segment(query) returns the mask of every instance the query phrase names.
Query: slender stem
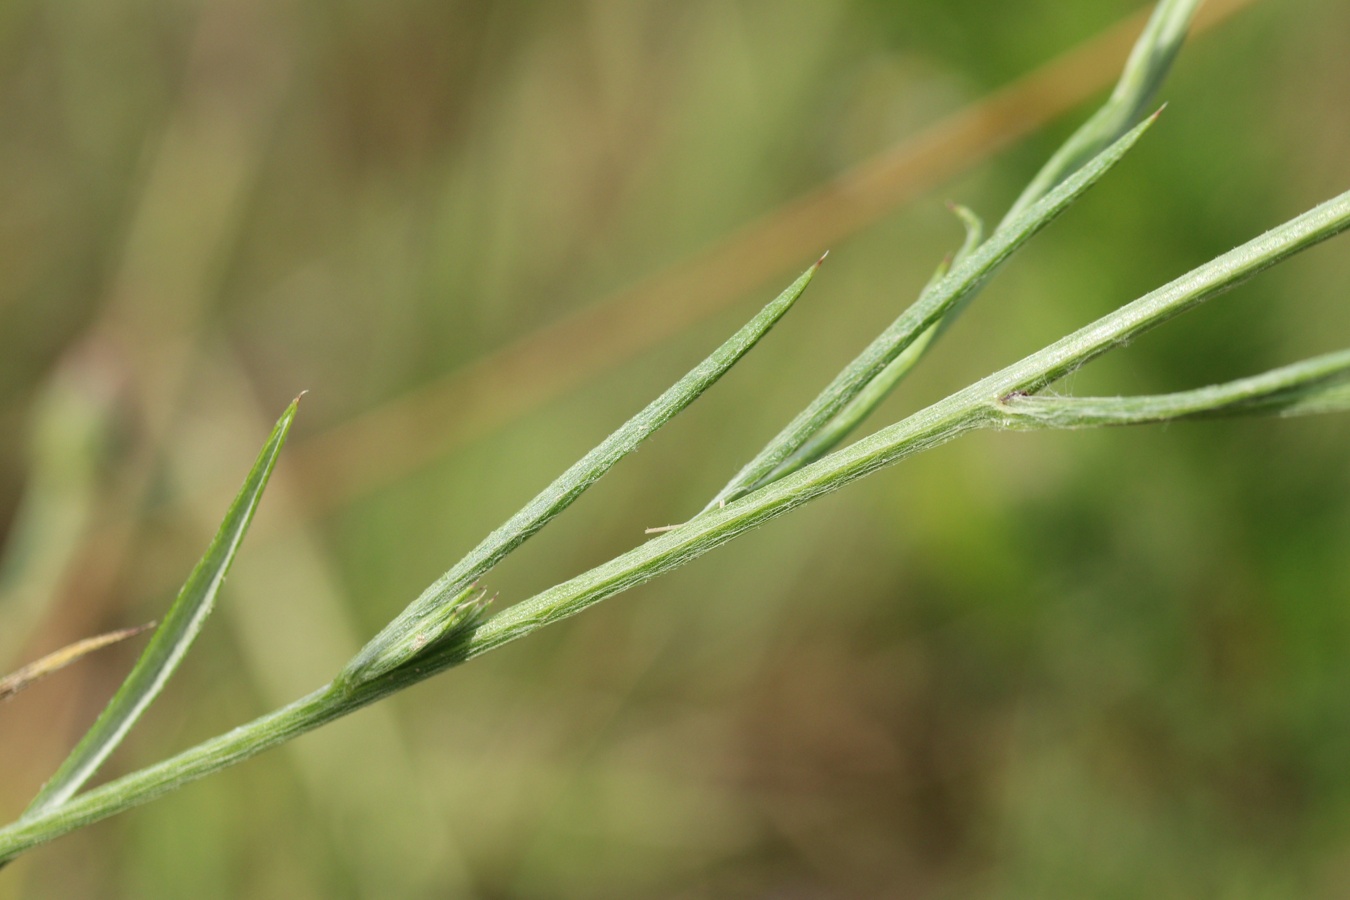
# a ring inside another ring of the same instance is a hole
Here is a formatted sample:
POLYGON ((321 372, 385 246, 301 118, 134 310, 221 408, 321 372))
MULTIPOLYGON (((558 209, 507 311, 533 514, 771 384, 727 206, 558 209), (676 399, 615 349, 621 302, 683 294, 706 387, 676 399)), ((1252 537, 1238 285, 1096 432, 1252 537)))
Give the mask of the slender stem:
POLYGON ((977 290, 1009 257, 1099 181, 1128 152, 1156 120, 1157 114, 1134 128, 973 250, 912 304, 863 351, 708 502, 704 513, 748 494, 842 410, 899 356, 964 299, 977 290))
MULTIPOLYGON (((824 456, 844 442, 922 359, 931 345, 982 290, 978 286, 924 332, 877 375, 827 423, 812 435, 799 449, 751 486, 751 490, 768 484, 824 456)), ((964 223, 966 230, 965 240, 957 252, 943 262, 921 292, 921 296, 932 291, 952 266, 962 264, 984 241, 984 227, 982 221, 968 209, 953 204, 952 210, 964 223)))
MULTIPOLYGON (((1108 101, 1055 152, 1011 206, 992 236, 1015 227, 1030 208, 1133 127, 1156 96, 1182 44, 1201 0, 1160 0, 1136 43, 1122 74, 1108 101)), ((879 372, 859 386, 860 365, 875 348, 870 348, 844 371, 820 396, 840 409, 825 423, 804 413, 786 428, 704 508, 710 508, 760 488, 826 455, 855 430, 920 361, 932 344, 954 323, 980 292, 987 278, 964 295, 879 372)), ((972 212, 957 210, 967 222, 967 243, 955 257, 956 266, 983 244, 982 227, 972 212)), ((937 287, 937 278, 922 290, 917 306, 937 287)))
POLYGON ((24 812, 26 818, 60 807, 84 785, 111 754, 163 688, 182 661, 212 611, 220 589, 247 532, 295 418, 300 400, 298 396, 278 420, 204 556, 196 565, 133 668, 94 723, 24 812))
POLYGON ((220 736, 204 742, 170 759, 79 795, 58 807, 18 821, 0 832, 0 861, 6 862, 23 851, 56 837, 167 793, 187 783, 231 765, 344 714, 349 710, 337 709, 331 704, 331 692, 326 688, 220 736))
POLYGON ((1264 412, 1287 416, 1345 410, 1350 404, 1350 351, 1339 351, 1229 383, 1162 395, 1123 397, 1054 397, 1014 395, 1001 400, 1002 427, 1021 430, 1066 429, 1153 423, 1189 418, 1206 418, 1264 412))
POLYGON ((1033 393, 1094 358, 1290 256, 1350 227, 1349 191, 1119 309, 1059 341, 913 415, 719 509, 712 510, 600 566, 507 609, 465 633, 461 639, 358 686, 330 684, 297 702, 162 762, 75 797, 59 807, 0 829, 0 862, 79 827, 110 816, 245 759, 453 666, 570 616, 606 598, 684 564, 760 524, 894 462, 943 443, 978 427, 1008 427, 1008 411, 1023 393, 1033 393))
POLYGON ((823 256, 768 305, 699 364, 574 464, 435 582, 378 633, 345 667, 339 680, 351 685, 371 680, 402 665, 428 645, 446 637, 449 631, 463 624, 458 614, 464 609, 454 598, 465 598, 477 580, 554 518, 638 445, 712 386, 771 329, 801 296, 823 261, 823 256))

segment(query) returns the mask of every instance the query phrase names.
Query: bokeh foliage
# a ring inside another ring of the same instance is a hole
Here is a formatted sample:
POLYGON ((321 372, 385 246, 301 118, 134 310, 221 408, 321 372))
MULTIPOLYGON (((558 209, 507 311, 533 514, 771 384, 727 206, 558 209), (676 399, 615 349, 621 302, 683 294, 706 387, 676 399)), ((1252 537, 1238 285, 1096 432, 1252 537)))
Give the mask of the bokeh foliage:
MULTIPOLYGON (((213 493, 251 460, 268 420, 301 388, 311 391, 278 479, 196 654, 113 764, 119 772, 231 726, 329 679, 351 651, 489 529, 730 332, 779 286, 767 285, 639 354, 593 361, 585 333, 499 373, 469 409, 426 405, 424 416, 465 418, 457 439, 422 465, 399 467, 400 449, 426 439, 418 416, 396 420, 379 447, 344 462, 319 436, 721 240, 746 222, 985 94, 1132 11, 1133 4, 893 2, 166 2, 12 3, 0 16, 0 522, 13 533, 24 488, 39 478, 26 438, 54 384, 87 384, 98 425, 80 427, 82 514, 52 517, 73 553, 14 576, 53 585, 51 607, 26 650, 157 616, 225 507, 213 493), (519 402, 521 381, 559 383, 543 407, 519 402)), ((1350 479, 1345 418, 1175 424, 1164 429, 970 436, 794 514, 680 572, 260 759, 29 855, 0 875, 0 897, 982 895, 1339 896, 1350 878, 1350 713, 1350 479)), ((879 423, 967 383, 1347 186, 1350 11, 1331 0, 1265 1, 1187 46, 1165 91, 1170 111, 1130 160, 1013 261, 876 419, 879 423)), ((810 294, 743 365, 491 576, 506 604, 623 551, 648 527, 684 519, 913 296, 960 232, 940 202, 951 196, 994 218, 1082 112, 837 245, 810 294)), ((1175 390, 1247 374, 1350 344, 1346 251, 1334 241, 1082 372, 1066 387, 1084 393, 1175 390)), ((132 650, 88 662, 0 708, 5 803, 17 813, 120 680, 132 650)))

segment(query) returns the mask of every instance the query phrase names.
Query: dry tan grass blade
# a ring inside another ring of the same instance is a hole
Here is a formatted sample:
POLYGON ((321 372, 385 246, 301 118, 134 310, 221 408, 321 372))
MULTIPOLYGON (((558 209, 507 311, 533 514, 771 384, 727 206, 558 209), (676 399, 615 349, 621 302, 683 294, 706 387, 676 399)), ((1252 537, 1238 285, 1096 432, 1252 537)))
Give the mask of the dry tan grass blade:
POLYGON ((140 634, 154 627, 156 623, 152 622, 142 625, 110 632, 74 642, 19 669, 0 680, 0 701, 6 700, 35 682, 98 650, 140 634))

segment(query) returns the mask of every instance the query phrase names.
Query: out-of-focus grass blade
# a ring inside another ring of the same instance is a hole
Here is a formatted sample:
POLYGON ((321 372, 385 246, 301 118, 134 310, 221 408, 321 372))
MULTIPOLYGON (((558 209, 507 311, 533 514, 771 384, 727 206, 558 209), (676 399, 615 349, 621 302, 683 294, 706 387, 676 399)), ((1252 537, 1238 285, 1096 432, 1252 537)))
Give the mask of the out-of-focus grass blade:
POLYGON ((0 557, 0 666, 16 665, 23 646, 50 609, 83 546, 99 501, 102 477, 115 456, 119 423, 119 371, 94 344, 84 344, 68 354, 45 385, 32 408, 24 492, 0 557))
POLYGON ((398 667, 453 631, 461 632, 481 614, 481 602, 470 600, 470 587, 487 571, 556 516, 634 448, 709 388, 783 316, 805 289, 823 261, 822 257, 741 329, 681 379, 582 458, 469 553, 382 630, 347 666, 340 677, 345 684, 358 685, 398 667), (474 609, 460 607, 467 603, 475 604, 474 609))
POLYGON ((118 630, 74 642, 35 661, 0 679, 0 701, 6 700, 37 681, 104 647, 117 643, 153 628, 155 623, 118 630))
POLYGON ((1021 429, 1076 428, 1150 423, 1186 418, 1204 418, 1256 414, 1297 415, 1350 410, 1350 350, 1320 356, 1254 376, 1192 390, 1160 395, 1128 397, 1048 397, 1014 394, 1000 403, 1004 427, 1021 429))
POLYGON ((905 311, 833 380, 819 395, 754 457, 704 508, 704 512, 736 499, 765 483, 765 479, 860 394, 893 361, 969 294, 978 289, 1006 259, 1089 189, 1128 152, 1156 118, 1156 114, 1123 136, 1010 223, 998 230, 905 311))
POLYGON ((87 781, 122 739, 161 689, 181 661, 213 607, 216 596, 256 510, 295 415, 300 398, 296 398, 279 419, 202 559, 198 562, 133 669, 88 732, 37 795, 23 815, 28 817, 52 810, 66 801, 87 781))

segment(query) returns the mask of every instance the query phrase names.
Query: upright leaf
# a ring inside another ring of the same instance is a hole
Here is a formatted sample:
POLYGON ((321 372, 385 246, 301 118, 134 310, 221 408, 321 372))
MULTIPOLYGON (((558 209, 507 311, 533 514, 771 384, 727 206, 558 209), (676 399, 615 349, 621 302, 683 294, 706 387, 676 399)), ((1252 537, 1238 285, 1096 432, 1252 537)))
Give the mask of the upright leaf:
POLYGON ((732 501, 764 483, 764 479, 836 416, 900 355, 967 295, 978 289, 1005 260, 1090 188, 1130 150, 1157 116, 1138 125, 984 242, 896 319, 710 501, 704 511, 732 501))
POLYGON ((463 631, 481 613, 481 604, 474 610, 460 609, 469 599, 469 588, 487 571, 556 516, 633 449, 710 387, 782 317, 807 287, 823 260, 823 256, 740 330, 660 396, 583 457, 469 553, 372 639, 345 668, 340 679, 349 686, 360 684, 402 665, 453 631, 463 631))
MULTIPOLYGON (((1134 126, 1153 102, 1181 46, 1200 0, 1161 0, 1135 44, 1116 86, 1106 103, 1055 152, 1012 205, 999 227, 1003 228, 1020 217, 1034 203, 1134 126)), ((979 293, 979 286, 968 293, 868 383, 865 388, 807 442, 749 488, 770 483, 825 455, 853 432, 908 374, 932 345, 979 293)), ((968 241, 956 260, 957 264, 982 241, 977 219, 972 227, 973 214, 957 209, 967 223, 968 241)))
POLYGON ((136 664, 96 721, 28 807, 22 818, 30 818, 54 810, 75 794, 123 739, 178 666, 213 608, 216 596, 255 513, 295 415, 299 401, 297 397, 279 419, 202 559, 198 562, 136 664))
MULTIPOLYGON (((977 292, 973 291, 946 313, 938 323, 930 327, 893 360, 876 376, 824 426, 811 436, 809 440, 752 487, 757 487, 776 480, 816 460, 836 447, 865 420, 917 363, 932 342, 977 292)), ((962 263, 983 243, 984 227, 980 218, 967 208, 952 203, 951 208, 965 226, 965 240, 955 255, 944 260, 921 293, 921 298, 933 290, 952 267, 962 263)))
POLYGON ((1155 101, 1156 96, 1180 50, 1201 0, 1160 0, 1132 50, 1121 76, 1106 103, 1062 144, 1022 192, 1006 214, 1000 228, 1019 216, 1030 206, 1132 127, 1155 101))

